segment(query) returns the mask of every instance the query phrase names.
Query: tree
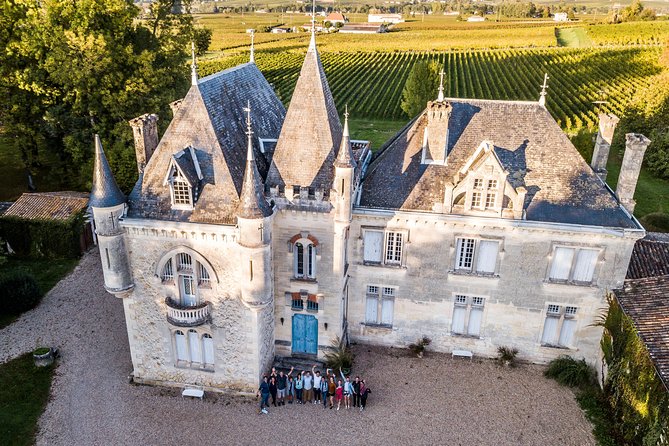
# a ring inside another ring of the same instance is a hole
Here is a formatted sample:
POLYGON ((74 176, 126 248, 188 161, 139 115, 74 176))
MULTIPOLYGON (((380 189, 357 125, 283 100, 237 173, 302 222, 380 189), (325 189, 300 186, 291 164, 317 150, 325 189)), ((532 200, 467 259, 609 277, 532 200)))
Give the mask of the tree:
POLYGON ((417 62, 413 67, 406 81, 402 94, 401 108, 411 119, 424 110, 428 101, 436 99, 439 83, 439 72, 440 66, 435 62, 417 62))
POLYGON ((92 169, 93 133, 101 133, 112 167, 119 176, 121 186, 127 191, 133 186, 137 175, 133 152, 132 133, 127 123, 129 119, 148 112, 160 112, 168 117, 168 103, 184 94, 188 85, 189 72, 184 63, 188 56, 189 42, 194 36, 191 16, 187 14, 173 14, 173 8, 187 6, 187 0, 157 0, 152 3, 151 18, 139 20, 139 10, 131 0, 9 0, 0 5, 0 47, 5 48, 0 54, 0 121, 15 150, 20 151, 27 168, 32 168, 48 156, 60 160, 51 173, 64 179, 62 186, 85 190, 89 187, 92 169))

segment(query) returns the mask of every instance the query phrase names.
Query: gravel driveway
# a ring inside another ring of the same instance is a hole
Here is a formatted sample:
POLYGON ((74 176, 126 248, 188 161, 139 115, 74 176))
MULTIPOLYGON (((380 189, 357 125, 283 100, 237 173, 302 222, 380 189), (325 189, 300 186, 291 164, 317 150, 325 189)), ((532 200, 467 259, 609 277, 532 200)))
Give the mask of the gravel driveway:
POLYGON ((366 412, 325 410, 315 405, 291 405, 270 409, 270 415, 257 415, 257 404, 242 399, 208 394, 204 401, 182 399, 176 390, 128 384, 127 378, 132 369, 121 301, 103 291, 98 252, 94 250, 85 255, 78 267, 46 296, 38 308, 24 315, 13 324, 0 331, 0 363, 34 348, 37 343, 60 346, 62 355, 52 390, 52 397, 40 421, 37 443, 45 445, 241 445, 308 444, 421 445, 594 445, 591 427, 582 414, 570 391, 543 377, 541 367, 523 366, 516 369, 499 368, 493 361, 454 360, 445 355, 429 354, 422 360, 408 357, 404 350, 357 346, 356 373, 363 375, 372 390, 366 412))

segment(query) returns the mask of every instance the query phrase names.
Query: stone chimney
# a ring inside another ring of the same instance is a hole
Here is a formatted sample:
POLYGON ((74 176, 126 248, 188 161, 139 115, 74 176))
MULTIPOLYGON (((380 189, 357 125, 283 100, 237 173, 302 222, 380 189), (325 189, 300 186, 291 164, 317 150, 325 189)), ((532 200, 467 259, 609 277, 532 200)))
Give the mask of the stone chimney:
POLYGON ((446 156, 448 133, 448 124, 452 108, 448 102, 436 101, 428 102, 427 113, 427 120, 426 137, 424 152, 424 157, 425 163, 434 163, 445 164, 446 156))
POLYGON ((616 194, 621 204, 627 209, 630 214, 634 212, 636 201, 633 199, 644 155, 647 148, 651 141, 643 135, 639 134, 629 133, 626 136, 626 146, 616 190, 616 194))
POLYGON ((159 142, 157 126, 158 116, 155 114, 146 114, 128 121, 133 130, 137 163, 139 174, 143 173, 145 166, 149 161, 159 142))
POLYGON ((606 166, 615 129, 619 121, 618 117, 612 114, 599 114, 599 130, 597 134, 596 140, 591 163, 591 167, 602 180, 604 182, 606 182, 607 173, 606 166))
POLYGON ((171 102, 169 105, 171 109, 173 116, 173 118, 176 114, 183 101, 183 99, 178 99, 178 100, 171 102))

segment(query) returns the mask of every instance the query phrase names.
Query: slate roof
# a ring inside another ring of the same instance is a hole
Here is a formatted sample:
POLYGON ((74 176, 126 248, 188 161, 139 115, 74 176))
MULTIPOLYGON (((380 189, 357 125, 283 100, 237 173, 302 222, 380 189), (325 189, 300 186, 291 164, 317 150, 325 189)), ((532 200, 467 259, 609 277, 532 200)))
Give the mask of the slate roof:
POLYGON ((239 208, 237 212, 237 217, 248 219, 254 219, 266 217, 272 214, 272 210, 264 195, 264 186, 261 178, 256 166, 252 144, 252 132, 249 121, 247 132, 248 136, 247 147, 247 159, 245 172, 240 200, 239 208))
POLYGON ((312 41, 308 49, 277 143, 267 180, 268 186, 302 186, 318 188, 329 191, 334 177, 334 160, 341 141, 342 127, 313 36, 312 41))
POLYGON ((669 275, 669 234, 661 233, 648 233, 645 237, 636 241, 628 269, 626 279, 638 279, 657 276, 669 275))
POLYGON ((352 146, 349 133, 348 121, 348 117, 346 117, 338 155, 335 162, 335 166, 344 168, 349 167, 354 168, 357 164, 353 153, 352 146))
POLYGON ((90 196, 90 206, 103 208, 116 206, 126 201, 125 197, 119 188, 115 180, 105 155, 99 135, 95 134, 95 157, 92 189, 90 196))
POLYGON ((626 280, 623 289, 614 291, 617 298, 624 312, 631 318, 653 361, 665 386, 669 387, 669 274, 656 277, 649 277, 641 279, 626 280))
POLYGON ((3 216, 17 217, 29 220, 67 220, 88 207, 89 197, 87 193, 73 192, 66 191, 65 192, 31 193, 24 193, 6 210, 3 216))
MULTIPOLYGON (((182 102, 129 198, 129 217, 212 223, 234 224, 246 166, 246 141, 244 117, 244 109, 248 102, 255 113, 254 128, 257 138, 277 139, 285 116, 285 109, 273 90, 254 63, 246 63, 200 79, 197 85, 193 85, 182 102), (201 192, 193 210, 172 210, 169 185, 164 182, 172 155, 190 146, 194 148, 202 173, 201 192)), ((265 145, 265 154, 261 153, 257 139, 252 144, 259 172, 262 176, 266 175, 273 153, 273 144, 265 145)))
POLYGON ((434 204, 443 201, 444 186, 447 181, 454 181, 454 177, 484 139, 494 142, 494 151, 509 174, 509 180, 514 187, 524 186, 528 191, 524 205, 527 220, 637 229, 635 222, 622 211, 615 197, 596 176, 546 109, 537 103, 464 99, 447 99, 453 107, 448 124, 447 165, 421 164, 421 152, 427 117, 425 111, 402 130, 372 161, 365 179, 360 205, 364 207, 410 210, 431 211, 434 204))

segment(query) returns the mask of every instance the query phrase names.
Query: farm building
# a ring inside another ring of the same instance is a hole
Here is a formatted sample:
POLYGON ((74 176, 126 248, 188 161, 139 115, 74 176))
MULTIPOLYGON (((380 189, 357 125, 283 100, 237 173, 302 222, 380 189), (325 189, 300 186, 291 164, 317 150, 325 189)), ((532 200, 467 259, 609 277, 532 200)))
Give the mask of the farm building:
POLYGON ((405 22, 404 21, 401 14, 368 14, 368 23, 382 23, 393 24, 405 22))
POLYGON ((474 15, 467 18, 468 23, 469 22, 483 22, 485 21, 485 17, 480 16, 476 15, 474 15))
POLYGON ((568 16, 566 12, 557 12, 559 13, 555 13, 553 18, 555 22, 567 22, 568 20, 568 16))
POLYGON ((381 33, 387 32, 385 25, 376 23, 349 23, 340 28, 339 31, 341 33, 362 34, 381 33))
POLYGON ((347 18, 341 13, 337 12, 332 12, 325 17, 324 21, 328 21, 332 23, 332 25, 334 25, 338 23, 342 24, 342 25, 348 22, 347 18))
MULTIPOLYGON (((648 139, 630 133, 616 192, 609 189, 602 179, 617 118, 603 114, 592 163, 586 163, 545 107, 545 90, 538 101, 504 101, 445 98, 441 87, 423 111, 372 157, 369 143, 351 138, 346 112, 341 123, 313 35, 287 111, 253 61, 198 79, 194 61, 191 86, 161 139, 135 137, 141 177, 127 199, 119 192, 97 137, 94 184, 91 199, 107 291, 123 299, 136 382, 178 386, 196 384, 211 389, 251 392, 256 390, 261 376, 277 358, 322 358, 337 337, 370 344, 406 346, 427 334, 438 352, 464 351, 482 357, 495 356, 499 346, 518 347, 522 359, 542 364, 564 354, 597 362, 602 328, 594 324, 610 290, 622 288, 634 243, 646 233, 632 215, 636 182, 648 139)), ((133 121, 136 135, 154 134, 157 120, 147 115, 133 121)))

